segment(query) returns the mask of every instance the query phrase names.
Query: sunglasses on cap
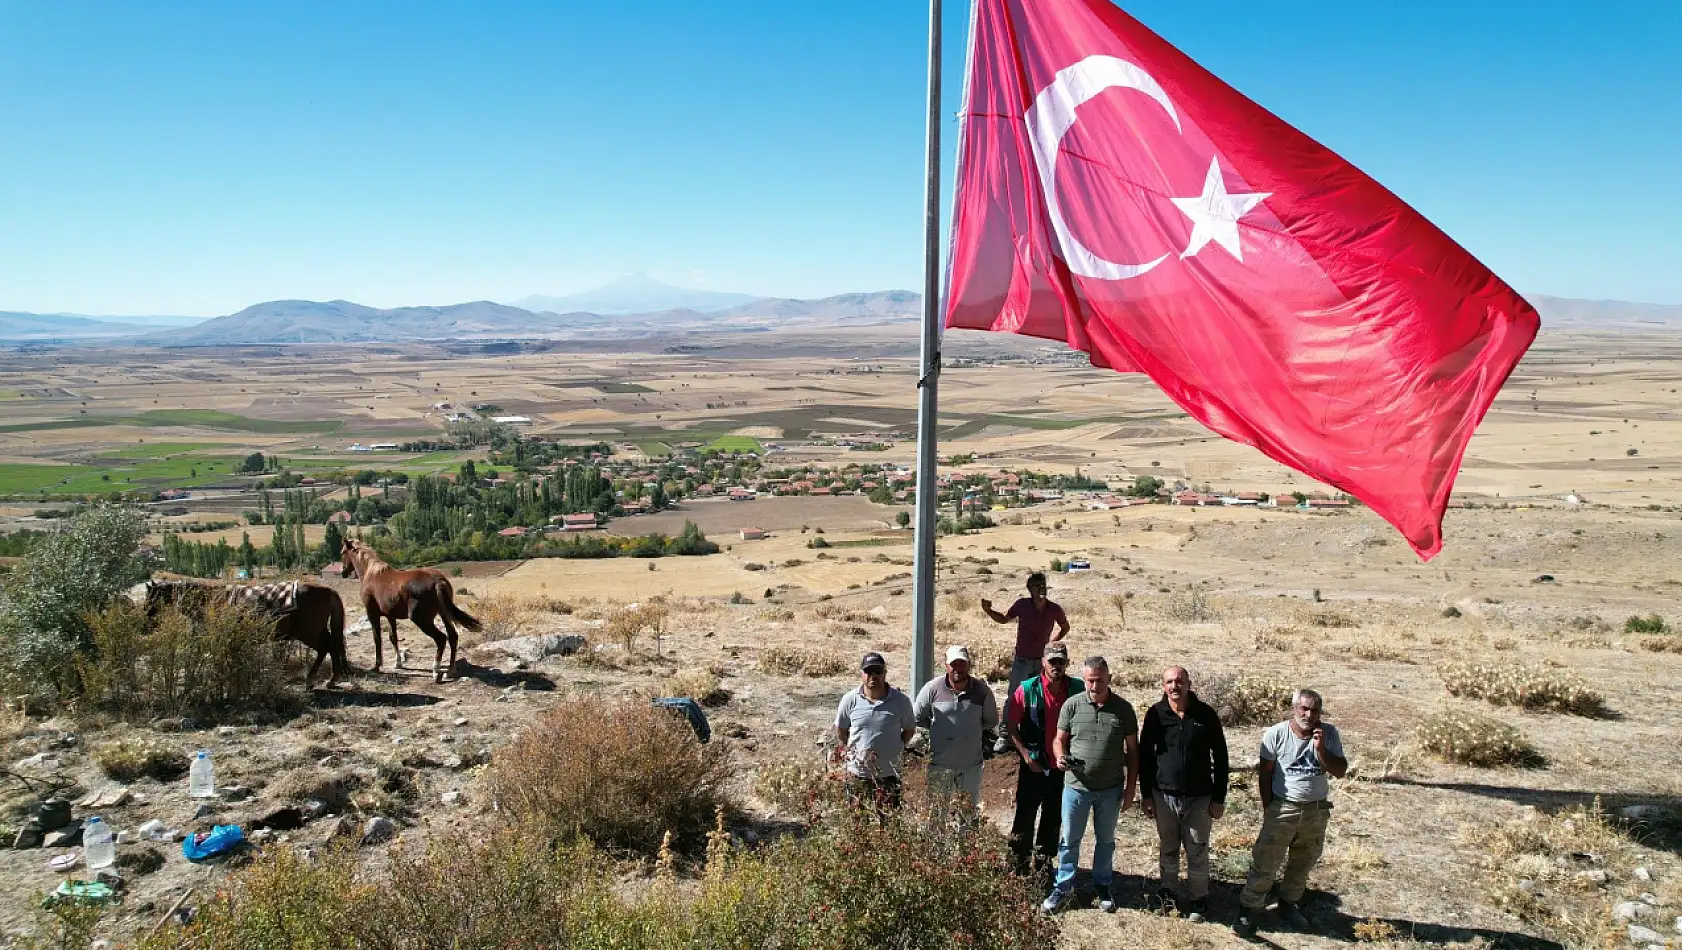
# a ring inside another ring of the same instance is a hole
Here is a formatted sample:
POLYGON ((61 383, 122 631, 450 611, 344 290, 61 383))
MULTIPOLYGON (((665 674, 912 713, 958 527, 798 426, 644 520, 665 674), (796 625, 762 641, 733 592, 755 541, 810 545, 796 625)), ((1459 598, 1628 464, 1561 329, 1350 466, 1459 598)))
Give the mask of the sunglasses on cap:
POLYGON ((874 666, 874 665, 864 669, 863 672, 867 675, 885 675, 887 669, 883 666, 874 666))

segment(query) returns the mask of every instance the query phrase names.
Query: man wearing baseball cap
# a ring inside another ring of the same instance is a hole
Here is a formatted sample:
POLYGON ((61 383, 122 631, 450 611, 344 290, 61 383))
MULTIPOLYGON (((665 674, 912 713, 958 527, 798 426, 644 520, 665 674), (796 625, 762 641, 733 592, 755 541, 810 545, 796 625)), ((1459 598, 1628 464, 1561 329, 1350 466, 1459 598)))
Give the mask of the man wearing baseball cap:
POLYGON ((837 740, 836 757, 845 759, 847 771, 846 787, 848 800, 855 805, 874 804, 878 807, 896 808, 900 805, 902 789, 900 766, 905 745, 916 733, 916 716, 911 702, 904 693, 888 684, 885 658, 878 652, 864 654, 861 663, 861 686, 842 695, 834 724, 837 740))
POLYGON ((914 707, 917 726, 928 728, 931 754, 928 779, 931 799, 950 798, 960 791, 966 795, 972 808, 979 803, 985 734, 997 729, 999 716, 994 695, 987 685, 970 674, 970 655, 966 647, 954 644, 946 652, 947 673, 930 681, 919 691, 914 707))

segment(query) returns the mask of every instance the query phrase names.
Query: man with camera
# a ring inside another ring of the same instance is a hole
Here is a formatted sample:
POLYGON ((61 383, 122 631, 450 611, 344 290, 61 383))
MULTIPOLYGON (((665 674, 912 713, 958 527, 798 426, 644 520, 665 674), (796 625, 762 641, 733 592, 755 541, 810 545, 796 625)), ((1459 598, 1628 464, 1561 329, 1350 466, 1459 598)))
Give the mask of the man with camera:
POLYGON ((1291 718, 1269 728, 1262 737, 1258 769, 1259 791, 1264 810, 1263 822, 1252 851, 1251 869, 1239 899, 1240 909, 1233 929, 1244 938, 1253 937, 1270 888, 1282 864, 1285 870, 1278 887, 1278 917, 1297 930, 1307 930, 1310 924, 1300 907, 1310 873, 1321 856, 1331 807, 1327 775, 1342 778, 1349 768, 1336 727, 1322 721, 1323 699, 1312 689, 1298 689, 1292 698, 1291 718))
POLYGON ((1082 678, 1086 690, 1069 698, 1060 711, 1054 749, 1056 765, 1066 773, 1061 819, 1063 831, 1054 886, 1041 907, 1047 914, 1058 910, 1071 897, 1083 837, 1089 817, 1094 825, 1095 843, 1092 874, 1099 909, 1112 914, 1117 908, 1112 889, 1115 828, 1120 814, 1132 806, 1138 778, 1138 721, 1131 704, 1110 689, 1111 674, 1105 657, 1093 656, 1083 661, 1082 678))
POLYGON ((846 761, 846 791, 849 802, 857 806, 872 804, 879 808, 899 808, 902 795, 900 767, 905 744, 915 736, 916 718, 912 703, 904 693, 888 684, 885 658, 878 652, 864 654, 861 663, 861 686, 842 695, 834 724, 837 741, 835 757, 846 761))
POLYGON ((924 684, 914 704, 916 724, 929 729, 930 760, 928 778, 931 797, 941 799, 963 792, 972 808, 979 804, 986 734, 998 728, 998 713, 995 697, 988 685, 970 674, 970 655, 966 647, 954 644, 946 652, 947 673, 924 684))
POLYGON ((1006 698, 1005 735, 1020 756, 1016 792, 1015 813, 1010 838, 1018 874, 1028 874, 1031 855, 1035 871, 1049 871, 1055 862, 1061 827, 1061 802, 1065 779, 1053 756, 1060 711, 1069 697, 1071 680, 1067 675, 1068 651, 1063 643, 1050 643, 1044 650, 1041 673, 1024 681, 1006 698))

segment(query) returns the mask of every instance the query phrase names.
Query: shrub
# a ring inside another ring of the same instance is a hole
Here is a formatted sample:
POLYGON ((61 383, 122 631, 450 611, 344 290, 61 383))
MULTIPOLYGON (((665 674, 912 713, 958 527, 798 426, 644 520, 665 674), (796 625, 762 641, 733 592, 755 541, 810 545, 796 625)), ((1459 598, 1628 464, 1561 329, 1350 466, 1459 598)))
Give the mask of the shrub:
POLYGON ((1480 767, 1539 767, 1545 764, 1541 754, 1519 729, 1494 718, 1458 709, 1438 711, 1423 719, 1416 728, 1413 739, 1421 749, 1449 762, 1480 767))
POLYGON ((1253 648, 1258 651, 1268 650, 1282 652, 1291 652, 1294 648, 1295 638, 1299 635, 1294 631, 1284 628, 1276 628, 1270 631, 1257 631, 1253 636, 1253 648))
POLYGON ((693 698, 702 705, 711 708, 724 705, 731 697, 730 693, 722 688, 719 676, 707 669, 696 668, 681 671, 667 678, 662 685, 662 695, 693 698))
POLYGON ((1351 649, 1353 655, 1363 660, 1412 664, 1413 660, 1404 653, 1377 641, 1365 640, 1355 643, 1351 649))
POLYGON ((1203 675, 1193 684, 1198 696, 1216 710, 1223 725, 1229 726, 1276 723, 1283 720, 1289 713, 1293 688, 1282 681, 1261 675, 1216 673, 1203 675))
POLYGON ((1460 618, 1462 614, 1458 607, 1450 605, 1443 610, 1441 614, 1443 618, 1452 619, 1460 618))
POLYGON ((853 663, 846 657, 839 654, 816 650, 775 646, 761 649, 757 661, 757 666, 761 671, 775 675, 802 675, 815 678, 841 675, 851 669, 853 663))
POLYGON ((1643 637, 1639 642, 1640 648, 1652 652, 1682 653, 1682 636, 1658 636, 1654 637, 1643 637))
POLYGON ((706 862, 693 886, 677 886, 671 862, 662 860, 647 887, 615 889, 618 867, 586 842, 562 842, 557 848, 538 836, 503 828, 481 839, 449 835, 417 855, 399 854, 392 863, 389 883, 376 886, 357 873, 353 851, 336 850, 313 862, 284 847, 269 849, 206 903, 185 932, 165 932, 142 946, 142 950, 190 946, 204 950, 349 950, 354 947, 448 947, 454 950, 499 950, 506 947, 633 947, 662 950, 696 947, 798 947, 816 950, 913 946, 935 950, 981 946, 1015 948, 1055 946, 1059 924, 1037 912, 1033 882, 1012 875, 1000 836, 979 824, 945 825, 931 812, 910 808, 881 825, 860 819, 815 828, 805 837, 788 836, 754 853, 733 850, 722 827, 709 835, 706 862))
POLYGON ((754 794, 763 801, 790 811, 809 812, 819 801, 835 797, 833 783, 826 782, 826 771, 816 766, 803 766, 787 760, 762 765, 757 772, 754 785, 754 794))
POLYGON ((1608 715, 1603 698, 1570 672, 1535 666, 1470 662, 1453 662, 1439 666, 1438 673, 1450 695, 1482 699, 1494 705, 1518 707, 1535 711, 1556 712, 1596 718, 1608 715))
POLYGON ((474 602, 473 613, 482 622, 482 629, 478 635, 463 631, 460 636, 463 647, 476 643, 504 639, 520 635, 535 621, 538 611, 538 605, 526 599, 508 595, 492 595, 480 597, 474 602))
POLYGON ((724 746, 698 743, 688 723, 663 710, 639 702, 604 707, 599 698, 569 700, 548 711, 495 756, 488 771, 489 788, 500 809, 564 839, 582 835, 605 847, 653 850, 667 830, 683 841, 705 832, 717 807, 725 804, 724 784, 731 772, 724 746))
POLYGON ((63 529, 38 540, 9 578, 0 600, 0 670, 16 692, 62 694, 76 690, 76 658, 92 647, 92 633, 85 615, 102 608, 147 575, 137 555, 146 530, 143 518, 133 510, 103 505, 78 512, 63 529))
POLYGON ((637 638, 646 633, 657 638, 663 636, 670 611, 666 604, 657 601, 623 608, 610 614, 604 626, 604 634, 621 645, 627 655, 634 654, 637 638))
POLYGON ((1644 616, 1632 616, 1626 619, 1624 629, 1626 633, 1645 634, 1662 634, 1667 632, 1668 626, 1665 620, 1657 613, 1644 616))
POLYGON ((103 745, 94 752, 93 759, 104 774, 115 781, 127 784, 147 777, 162 781, 170 781, 187 773, 190 764, 189 757, 182 750, 151 740, 129 740, 125 739, 103 745))
POLYGON ((272 621, 261 613, 237 604, 210 603, 199 621, 172 609, 160 613, 155 623, 148 619, 145 609, 120 600, 86 618, 92 633, 92 652, 76 664, 84 697, 91 706, 129 718, 242 709, 286 709, 299 703, 303 671, 296 646, 272 639, 272 621))

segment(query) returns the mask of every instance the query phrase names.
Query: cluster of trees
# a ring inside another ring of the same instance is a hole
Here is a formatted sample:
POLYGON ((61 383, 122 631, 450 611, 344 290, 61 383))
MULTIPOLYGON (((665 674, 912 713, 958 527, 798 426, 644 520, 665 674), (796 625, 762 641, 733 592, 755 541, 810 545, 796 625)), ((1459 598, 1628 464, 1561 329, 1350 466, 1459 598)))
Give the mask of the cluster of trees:
POLYGON ((534 534, 516 537, 470 532, 464 535, 421 543, 408 541, 384 526, 373 531, 368 540, 387 562, 400 567, 441 563, 446 561, 511 560, 549 557, 564 558, 588 558, 693 556, 717 553, 720 547, 710 540, 691 522, 686 521, 681 533, 674 537, 656 533, 635 537, 595 534, 578 536, 534 534))

